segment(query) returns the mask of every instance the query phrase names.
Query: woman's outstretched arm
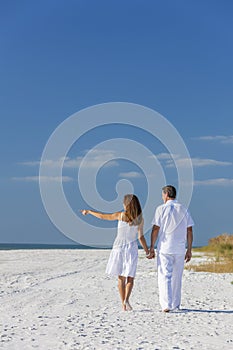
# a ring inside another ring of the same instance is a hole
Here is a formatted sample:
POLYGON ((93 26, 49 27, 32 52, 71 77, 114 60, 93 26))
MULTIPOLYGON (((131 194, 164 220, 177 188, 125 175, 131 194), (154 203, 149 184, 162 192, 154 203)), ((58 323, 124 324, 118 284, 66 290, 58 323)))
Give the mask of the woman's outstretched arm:
POLYGON ((149 249, 148 249, 146 241, 144 237, 143 231, 144 219, 142 219, 142 221, 138 227, 138 239, 141 245, 145 251, 148 256, 149 253, 149 249))
POLYGON ((91 215, 96 217, 100 219, 112 221, 116 220, 120 220, 121 218, 121 212, 109 213, 111 214, 103 213, 91 210, 81 210, 82 214, 85 215, 91 214, 91 215))

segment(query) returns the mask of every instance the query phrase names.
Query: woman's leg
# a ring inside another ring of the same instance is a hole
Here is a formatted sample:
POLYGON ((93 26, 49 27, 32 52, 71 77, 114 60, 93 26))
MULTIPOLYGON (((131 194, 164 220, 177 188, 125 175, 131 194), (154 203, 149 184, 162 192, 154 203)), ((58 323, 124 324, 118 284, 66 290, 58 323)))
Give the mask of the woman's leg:
POLYGON ((125 297, 124 304, 126 305, 126 309, 129 310, 133 309, 132 308, 129 303, 129 298, 131 294, 133 288, 134 282, 134 278, 132 277, 127 277, 125 292, 125 297))
POLYGON ((124 311, 125 309, 124 301, 125 299, 126 287, 125 283, 126 281, 126 277, 122 276, 118 276, 118 287, 122 303, 124 311))
POLYGON ((134 282, 134 278, 132 277, 127 277, 126 288, 125 297, 125 301, 128 301, 133 288, 134 282))

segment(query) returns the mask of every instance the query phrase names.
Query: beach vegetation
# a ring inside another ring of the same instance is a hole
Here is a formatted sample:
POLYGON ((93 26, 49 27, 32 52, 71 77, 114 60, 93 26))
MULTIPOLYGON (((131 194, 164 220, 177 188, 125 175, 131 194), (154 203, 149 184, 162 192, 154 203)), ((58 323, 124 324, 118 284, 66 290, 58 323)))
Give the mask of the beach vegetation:
POLYGON ((220 235, 209 240, 208 245, 203 247, 194 249, 194 253, 204 253, 207 258, 206 262, 198 264, 190 264, 185 267, 189 270, 218 273, 233 273, 233 234, 224 233, 220 235))

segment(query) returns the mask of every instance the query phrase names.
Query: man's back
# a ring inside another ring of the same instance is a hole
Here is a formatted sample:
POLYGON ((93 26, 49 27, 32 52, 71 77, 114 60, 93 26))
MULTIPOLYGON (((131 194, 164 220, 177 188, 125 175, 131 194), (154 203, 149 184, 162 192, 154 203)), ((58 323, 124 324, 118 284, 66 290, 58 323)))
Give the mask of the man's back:
POLYGON ((187 209, 182 205, 175 200, 168 200, 166 203, 158 207, 156 210, 155 216, 153 224, 159 226, 160 228, 157 247, 159 251, 165 254, 185 254, 185 246, 187 234, 187 227, 193 226, 193 221, 187 209))

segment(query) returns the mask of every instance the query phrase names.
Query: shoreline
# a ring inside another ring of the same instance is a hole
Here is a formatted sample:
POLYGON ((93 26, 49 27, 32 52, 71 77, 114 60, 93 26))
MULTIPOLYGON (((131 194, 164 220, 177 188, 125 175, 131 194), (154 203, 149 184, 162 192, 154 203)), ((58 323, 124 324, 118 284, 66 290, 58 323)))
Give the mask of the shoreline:
MULTIPOLYGON (((0 251, 5 250, 64 250, 94 250, 110 250, 113 248, 111 247, 94 247, 81 245, 57 244, 42 244, 26 243, 28 244, 20 243, 0 243, 0 251)), ((193 249, 201 249, 204 247, 202 246, 194 246, 193 249)), ((144 249, 140 246, 138 246, 139 251, 144 249)))

